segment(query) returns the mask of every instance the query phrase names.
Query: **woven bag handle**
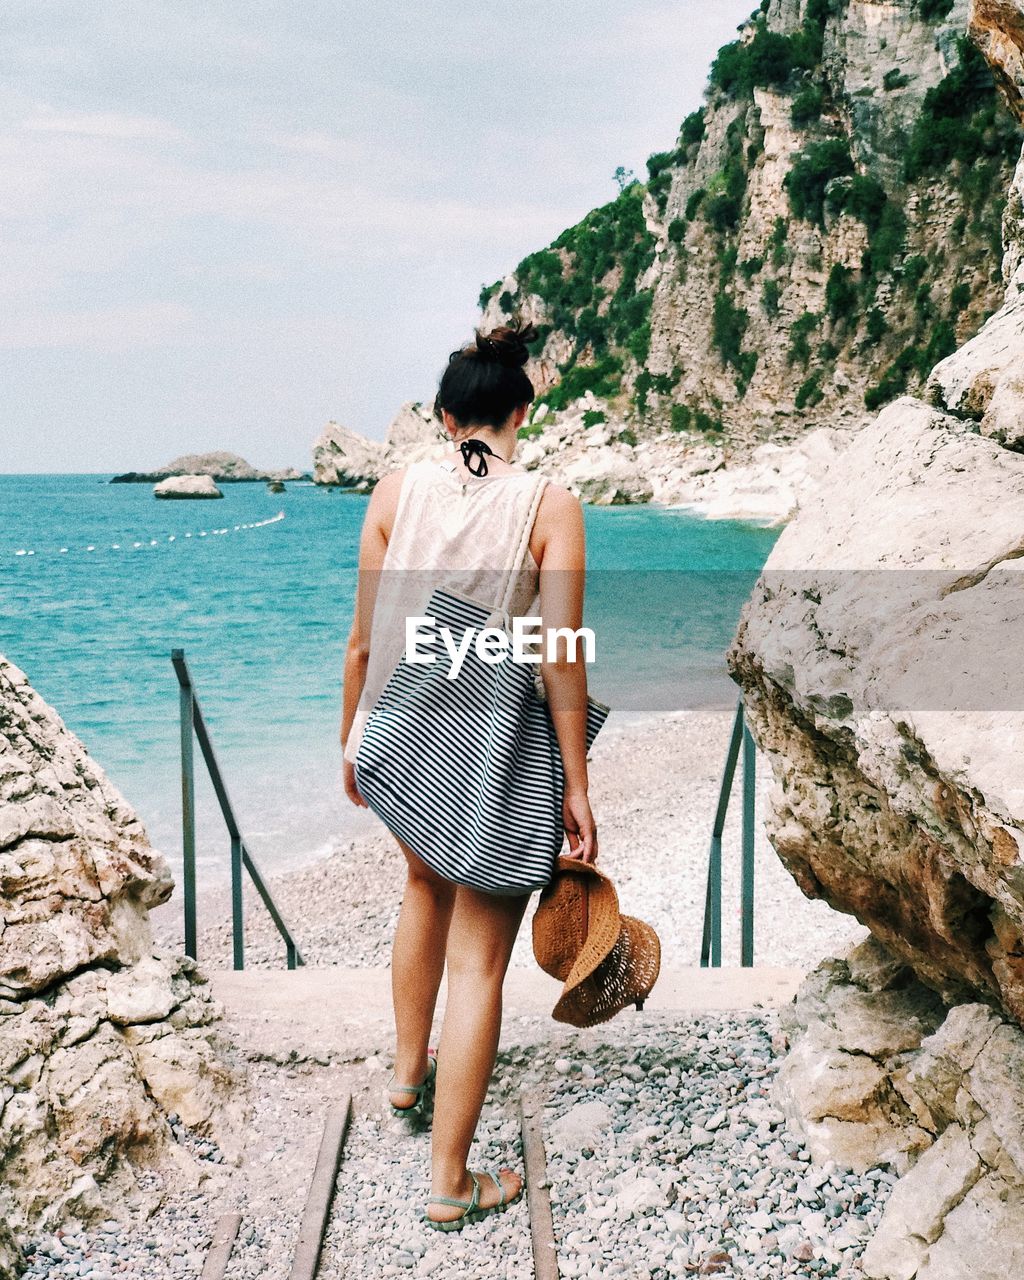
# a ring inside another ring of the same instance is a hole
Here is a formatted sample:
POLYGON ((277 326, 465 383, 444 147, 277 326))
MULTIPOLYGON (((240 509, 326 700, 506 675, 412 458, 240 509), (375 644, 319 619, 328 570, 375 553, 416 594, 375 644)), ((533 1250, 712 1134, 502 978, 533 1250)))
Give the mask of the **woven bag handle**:
POLYGON ((539 473, 533 490, 530 503, 519 534, 518 543, 512 565, 507 574, 505 586, 498 608, 505 618, 510 618, 509 609, 515 587, 516 579, 524 564, 529 546, 529 542, 542 494, 547 482, 547 477, 539 473))

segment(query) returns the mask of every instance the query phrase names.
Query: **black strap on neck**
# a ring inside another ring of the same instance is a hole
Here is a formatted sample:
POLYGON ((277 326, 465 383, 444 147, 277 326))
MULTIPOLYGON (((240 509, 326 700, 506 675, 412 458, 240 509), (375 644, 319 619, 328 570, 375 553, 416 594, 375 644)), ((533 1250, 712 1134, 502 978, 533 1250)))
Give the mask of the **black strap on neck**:
POLYGON ((485 455, 497 456, 484 441, 477 438, 470 438, 461 442, 459 446, 464 463, 471 474, 482 477, 488 475, 488 466, 485 455), (477 464, 475 469, 472 461, 475 457, 477 464))

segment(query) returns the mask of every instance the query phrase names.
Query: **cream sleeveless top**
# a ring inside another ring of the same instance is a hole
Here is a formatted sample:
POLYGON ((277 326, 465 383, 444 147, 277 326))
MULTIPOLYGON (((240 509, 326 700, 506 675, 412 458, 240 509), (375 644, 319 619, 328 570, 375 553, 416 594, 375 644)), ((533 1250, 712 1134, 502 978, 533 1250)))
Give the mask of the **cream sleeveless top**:
MULTIPOLYGON (((354 762, 368 715, 405 649, 407 616, 425 616, 431 592, 438 586, 497 607, 515 554, 517 536, 528 513, 537 477, 533 471, 511 471, 462 479, 451 462, 426 460, 409 465, 403 478, 392 531, 378 579, 365 683, 345 747, 344 759, 354 762)), ((530 551, 516 580, 509 610, 510 616, 536 616, 539 612, 539 567, 530 551)))

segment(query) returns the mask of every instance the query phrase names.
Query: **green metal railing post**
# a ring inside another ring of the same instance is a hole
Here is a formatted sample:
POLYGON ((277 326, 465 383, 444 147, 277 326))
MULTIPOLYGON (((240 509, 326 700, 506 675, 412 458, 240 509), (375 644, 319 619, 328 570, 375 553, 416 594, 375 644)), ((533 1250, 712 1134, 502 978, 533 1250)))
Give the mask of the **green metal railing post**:
POLYGON ((754 914, 754 863, 755 815, 756 747, 748 727, 744 721, 743 730, 743 795, 742 828, 741 915, 741 966, 748 967, 753 966, 754 940, 753 936, 754 914))
POLYGON ((244 966, 244 933, 242 875, 242 843, 239 834, 231 834, 231 888, 232 910, 233 965, 235 970, 242 970, 244 966))
POLYGON ((306 962, 244 842, 232 807, 194 688, 183 649, 172 649, 171 660, 180 686, 184 869, 184 897, 186 953, 196 959, 195 815, 194 788, 193 740, 198 742, 231 842, 231 876, 233 963, 235 970, 244 968, 243 871, 247 872, 286 947, 288 969, 294 969, 306 962))
POLYGON ((710 844, 702 944, 700 962, 701 967, 721 967, 721 868, 722 838, 732 786, 744 731, 743 699, 738 702, 733 723, 722 777, 710 844))
POLYGON ((743 786, 742 801, 741 889, 741 967, 753 966, 754 937, 756 746, 745 719, 742 697, 738 702, 730 736, 710 842, 700 963, 701 967, 720 967, 721 957, 722 838, 738 760, 742 749, 743 786))
MULTIPOLYGON (((183 864, 183 900, 185 951, 193 960, 197 958, 196 882, 195 855, 195 801, 193 745, 193 697, 191 688, 181 686, 179 692, 181 764, 183 864)), ((172 659, 184 656, 182 650, 173 650, 172 659)))

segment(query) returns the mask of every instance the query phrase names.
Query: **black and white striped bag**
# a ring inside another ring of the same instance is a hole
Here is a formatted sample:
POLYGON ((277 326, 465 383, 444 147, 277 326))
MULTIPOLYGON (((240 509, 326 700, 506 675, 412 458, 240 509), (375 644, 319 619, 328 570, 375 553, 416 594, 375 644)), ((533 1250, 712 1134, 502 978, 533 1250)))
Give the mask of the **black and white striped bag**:
MULTIPOLYGON (((355 778, 360 793, 374 813, 437 874, 452 882, 493 894, 522 895, 544 887, 552 878, 564 837, 562 814, 565 775, 552 717, 537 687, 541 682, 536 666, 512 661, 509 656, 492 664, 482 661, 471 643, 456 679, 447 678, 453 661, 438 632, 446 626, 459 647, 465 630, 501 624, 511 633, 509 609, 517 573, 524 562, 544 480, 539 477, 498 608, 442 588, 434 589, 425 612, 437 622, 431 637, 422 639, 418 651, 435 659, 423 665, 401 658, 369 714, 355 759, 355 778)), ((610 708, 589 697, 586 736, 588 749, 607 717, 610 708)))

